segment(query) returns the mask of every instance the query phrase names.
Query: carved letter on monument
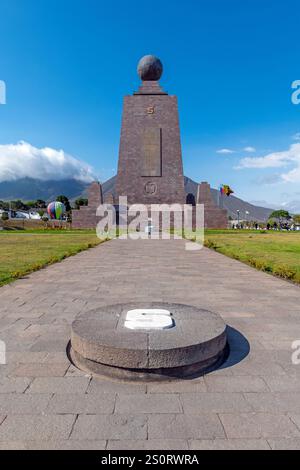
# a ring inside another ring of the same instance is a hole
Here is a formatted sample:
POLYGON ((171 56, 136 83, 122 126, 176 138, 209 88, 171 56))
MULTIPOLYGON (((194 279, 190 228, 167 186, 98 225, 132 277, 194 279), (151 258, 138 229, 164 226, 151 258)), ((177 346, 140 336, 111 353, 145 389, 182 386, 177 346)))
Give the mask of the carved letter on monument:
POLYGON ((146 128, 143 133, 142 138, 142 147, 141 151, 142 163, 142 176, 151 176, 157 177, 162 176, 161 145, 161 128, 146 128))

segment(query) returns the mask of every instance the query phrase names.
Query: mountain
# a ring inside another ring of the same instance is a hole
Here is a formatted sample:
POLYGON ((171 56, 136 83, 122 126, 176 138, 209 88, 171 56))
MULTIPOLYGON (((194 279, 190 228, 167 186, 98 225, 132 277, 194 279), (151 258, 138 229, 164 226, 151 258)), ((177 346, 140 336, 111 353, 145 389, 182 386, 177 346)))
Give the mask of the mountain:
MULTIPOLYGON (((240 212, 240 218, 244 219, 260 221, 264 221, 268 220, 269 216, 274 209, 257 206, 250 203, 244 201, 232 195, 228 197, 223 195, 222 199, 218 190, 211 188, 211 193, 216 204, 220 207, 227 209, 228 215, 232 217, 232 219, 237 219, 237 210, 241 211, 240 212), (245 214, 249 211, 249 215, 245 214)), ((191 179, 185 176, 185 189, 187 194, 192 194, 196 199, 197 193, 197 183, 191 179)))
POLYGON ((116 181, 117 176, 114 176, 102 184, 102 187, 103 195, 110 193, 114 194, 114 192, 116 181))
MULTIPOLYGON (((44 181, 28 178, 25 178, 14 181, 0 183, 0 200, 12 200, 19 199, 26 201, 40 199, 47 201, 55 200, 57 196, 63 194, 73 201, 80 196, 86 196, 87 184, 74 179, 69 179, 57 181, 52 180, 44 181)), ((240 210, 240 219, 248 218, 252 220, 262 221, 266 221, 273 209, 258 206, 244 201, 234 196, 220 198, 218 190, 212 188, 211 190, 214 200, 220 207, 223 202, 223 207, 228 210, 228 215, 235 219, 237 218, 237 210, 240 210), (246 211, 250 213, 246 217, 246 211)), ((192 194, 196 199, 197 191, 197 183, 188 177, 185 177, 185 189, 187 194, 192 194)), ((102 184, 103 195, 110 193, 114 194, 114 190, 116 182, 116 175, 102 184)))
POLYGON ((87 184, 74 179, 69 179, 57 181, 51 180, 44 181, 30 178, 24 178, 13 181, 0 182, 0 200, 14 200, 19 199, 26 201, 41 199, 48 201, 55 200, 57 196, 62 194, 67 196, 69 199, 75 198, 83 192, 86 188, 87 184))

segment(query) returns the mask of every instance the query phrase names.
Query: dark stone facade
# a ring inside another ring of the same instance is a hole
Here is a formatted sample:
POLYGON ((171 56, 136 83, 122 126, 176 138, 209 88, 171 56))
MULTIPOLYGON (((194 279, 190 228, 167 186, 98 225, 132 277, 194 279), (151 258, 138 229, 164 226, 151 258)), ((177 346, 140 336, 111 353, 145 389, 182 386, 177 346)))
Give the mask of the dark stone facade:
POLYGON ((227 228, 228 223, 227 214, 227 210, 219 208, 214 202, 211 193, 210 186, 207 182, 203 182, 198 185, 197 204, 204 204, 204 228, 210 228, 214 229, 223 228, 227 228))
POLYGON ((72 210, 72 228, 80 229, 83 228, 95 228, 100 218, 96 216, 96 211, 99 205, 103 203, 102 188, 100 182, 93 182, 88 189, 88 206, 81 206, 79 210, 72 210))
POLYGON ((131 96, 126 96, 124 100, 117 180, 116 187, 116 200, 121 196, 127 196, 129 204, 139 203, 143 204, 178 203, 185 203, 184 179, 183 172, 179 124, 177 98, 164 92, 156 81, 143 82, 138 92, 131 96))

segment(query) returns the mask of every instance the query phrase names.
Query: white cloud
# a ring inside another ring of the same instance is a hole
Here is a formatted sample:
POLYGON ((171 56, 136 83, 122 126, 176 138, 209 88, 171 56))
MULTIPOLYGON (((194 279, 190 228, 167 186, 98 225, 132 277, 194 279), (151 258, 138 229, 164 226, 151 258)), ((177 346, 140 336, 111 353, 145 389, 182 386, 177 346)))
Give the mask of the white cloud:
POLYGON ((300 132, 297 133, 292 136, 293 140, 300 141, 300 132))
POLYGON ((224 154, 230 154, 234 153, 234 151, 230 149, 227 148, 223 148, 223 149, 216 150, 218 151, 215 153, 224 154))
POLYGON ((89 165, 67 154, 62 150, 57 150, 48 147, 42 148, 37 148, 26 142, 21 141, 16 144, 0 145, 0 182, 16 180, 21 178, 28 177, 43 180, 51 180, 74 179, 85 182, 89 182, 95 179, 92 169, 89 165))
POLYGON ((256 149, 254 147, 250 146, 246 147, 243 149, 245 152, 251 153, 256 152, 256 149))
POLYGON ((300 143, 297 143, 290 146, 288 150, 280 152, 274 152, 262 157, 254 157, 256 158, 247 157, 240 160, 239 164, 235 169, 254 168, 264 169, 269 168, 281 168, 293 165, 294 168, 280 175, 281 180, 285 182, 296 183, 300 182, 300 143))

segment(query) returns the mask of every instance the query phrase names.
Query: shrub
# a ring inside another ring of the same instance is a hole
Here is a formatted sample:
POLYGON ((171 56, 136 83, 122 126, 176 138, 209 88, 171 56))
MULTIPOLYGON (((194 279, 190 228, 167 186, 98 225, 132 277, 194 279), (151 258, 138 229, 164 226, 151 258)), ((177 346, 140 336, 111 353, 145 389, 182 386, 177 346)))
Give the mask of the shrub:
POLYGON ((207 240, 205 240, 204 245, 208 248, 216 250, 218 249, 218 246, 213 240, 209 239, 207 240))
POLYGON ((297 273, 296 269, 290 266, 286 265, 275 265, 273 268, 273 273, 279 276, 290 280, 294 279, 297 273))

